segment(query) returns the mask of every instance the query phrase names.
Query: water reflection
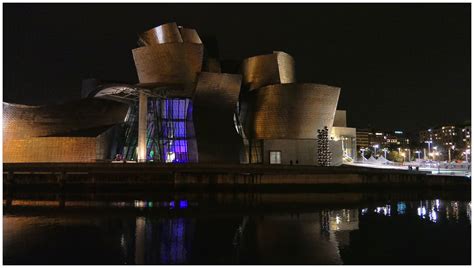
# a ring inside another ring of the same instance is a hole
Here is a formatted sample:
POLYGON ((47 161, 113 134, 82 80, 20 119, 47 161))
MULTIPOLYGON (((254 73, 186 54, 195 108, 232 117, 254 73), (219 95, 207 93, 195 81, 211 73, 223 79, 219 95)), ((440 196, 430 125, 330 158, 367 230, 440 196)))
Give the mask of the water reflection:
POLYGON ((65 214, 63 209, 41 216, 15 211, 15 207, 59 207, 57 202, 34 200, 13 200, 9 205, 10 209, 4 217, 4 263, 9 264, 15 263, 22 264, 172 264, 318 264, 367 263, 405 263, 455 262, 470 262, 470 242, 471 202, 435 199, 431 200, 407 201, 395 200, 382 203, 375 202, 365 206, 325 208, 320 207, 301 211, 295 209, 242 211, 228 214, 227 210, 210 210, 199 201, 182 198, 174 198, 166 200, 96 201, 61 201, 66 209, 70 208, 95 206, 109 208, 121 208, 126 210, 106 210, 106 214, 92 214, 88 209, 76 214, 72 212, 65 214), (440 257, 442 249, 449 253, 440 257), (189 214, 180 214, 180 212, 197 212, 189 214), (123 212, 132 210, 138 213, 123 212), (444 239, 436 242, 431 239, 444 239))
MULTIPOLYGON (((436 199, 434 200, 424 200, 416 202, 406 202, 400 201, 396 203, 397 208, 396 213, 398 215, 403 215, 407 213, 411 215, 413 208, 416 208, 416 214, 420 219, 424 220, 426 219, 435 223, 442 219, 446 221, 459 221, 460 217, 460 212, 465 214, 466 218, 471 222, 471 202, 444 201, 436 199)), ((391 217, 391 204, 386 204, 383 206, 370 207, 362 208, 360 211, 361 216, 369 215, 371 211, 375 214, 391 217)))

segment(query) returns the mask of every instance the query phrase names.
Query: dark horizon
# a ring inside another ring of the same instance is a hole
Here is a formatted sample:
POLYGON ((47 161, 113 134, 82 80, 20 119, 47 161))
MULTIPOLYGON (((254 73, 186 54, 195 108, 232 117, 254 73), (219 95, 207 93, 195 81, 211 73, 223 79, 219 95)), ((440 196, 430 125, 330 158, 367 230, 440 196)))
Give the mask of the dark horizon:
POLYGON ((216 36, 221 59, 241 60, 247 57, 279 50, 287 52, 295 58, 297 81, 326 84, 341 87, 338 109, 346 109, 349 127, 412 131, 444 124, 460 124, 470 119, 471 101, 471 17, 470 4, 161 4, 4 4, 4 92, 4 101, 27 104, 45 104, 80 98, 82 79, 91 78, 125 81, 133 84, 138 82, 131 51, 137 47, 137 33, 167 22, 173 22, 197 30, 200 36, 216 36))

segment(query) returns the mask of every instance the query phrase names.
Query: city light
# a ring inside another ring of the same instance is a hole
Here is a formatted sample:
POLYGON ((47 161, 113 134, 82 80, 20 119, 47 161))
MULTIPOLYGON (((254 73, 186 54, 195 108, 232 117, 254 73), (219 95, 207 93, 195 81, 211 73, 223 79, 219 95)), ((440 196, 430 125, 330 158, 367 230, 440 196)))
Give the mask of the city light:
POLYGON ((417 150, 417 151, 414 152, 418 155, 418 159, 422 158, 420 157, 421 151, 417 150))
POLYGON ((373 146, 374 150, 374 155, 376 155, 377 151, 377 149, 380 147, 378 146, 380 145, 376 144, 373 146))

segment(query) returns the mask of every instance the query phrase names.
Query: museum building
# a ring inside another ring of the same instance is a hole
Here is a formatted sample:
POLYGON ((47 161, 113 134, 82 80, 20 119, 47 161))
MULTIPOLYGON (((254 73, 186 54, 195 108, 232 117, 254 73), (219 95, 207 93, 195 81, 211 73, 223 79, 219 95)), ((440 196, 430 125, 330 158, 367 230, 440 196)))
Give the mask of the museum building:
POLYGON ((91 162, 110 161, 118 157, 126 161, 169 163, 290 164, 317 165, 317 131, 327 126, 330 133, 329 147, 332 154, 331 165, 340 165, 344 161, 356 156, 355 129, 346 127, 346 111, 336 111, 340 91, 338 87, 309 83, 296 83, 295 62, 292 56, 282 51, 277 51, 244 59, 232 73, 223 73, 221 62, 215 55, 206 50, 196 30, 182 27, 174 23, 167 23, 149 30, 139 35, 137 48, 132 51, 139 82, 135 84, 101 82, 95 79, 83 80, 82 99, 52 105, 32 106, 3 103, 3 158, 5 163, 20 162, 91 162))

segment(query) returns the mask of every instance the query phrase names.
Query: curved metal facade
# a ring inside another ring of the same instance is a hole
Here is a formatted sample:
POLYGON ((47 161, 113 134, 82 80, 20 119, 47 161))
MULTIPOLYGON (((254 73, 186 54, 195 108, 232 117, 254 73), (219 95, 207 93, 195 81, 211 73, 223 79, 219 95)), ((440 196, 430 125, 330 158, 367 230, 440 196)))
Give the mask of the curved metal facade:
POLYGON ((197 73, 201 71, 203 56, 203 48, 201 44, 187 43, 169 43, 137 48, 133 50, 133 55, 140 84, 170 84, 172 85, 181 84, 188 88, 192 87, 196 79, 197 73))
POLYGON ((94 98, 86 98, 78 101, 74 101, 61 104, 38 106, 31 106, 3 103, 3 138, 5 143, 13 139, 20 139, 32 137, 57 136, 71 132, 109 126, 123 122, 128 111, 129 105, 113 101, 94 98))
POLYGON ((246 87, 251 90, 265 86, 275 84, 295 83, 295 73, 294 60, 291 55, 284 52, 279 52, 277 51, 272 54, 255 56, 245 59, 242 64, 243 84, 246 87))
POLYGON ((193 101, 193 116, 194 126, 198 150, 198 161, 201 163, 240 163, 239 153, 241 148, 242 140, 235 127, 233 119, 239 97, 241 82, 241 75, 218 73, 210 73, 204 72, 199 74, 195 95, 193 101))
POLYGON ((202 44, 202 42, 196 30, 195 29, 183 28, 179 28, 183 42, 193 43, 198 44, 202 44))
POLYGON ((139 44, 143 46, 132 50, 134 60, 139 80, 140 86, 151 87, 171 87, 175 89, 186 91, 190 97, 196 81, 196 76, 202 69, 204 54, 203 46, 200 38, 196 30, 178 27, 176 23, 167 23, 154 28, 139 35, 139 44))
POLYGON ((244 99, 245 109, 242 114, 243 127, 246 136, 253 139, 317 139, 317 130, 321 129, 325 126, 332 127, 340 92, 340 88, 325 85, 313 84, 279 84, 277 85, 272 85, 251 91, 244 99))
POLYGON ((168 23, 156 27, 149 30, 139 35, 139 43, 146 46, 151 45, 157 44, 172 43, 182 43, 183 41, 180 32, 176 23, 168 23))
POLYGON ((178 26, 175 22, 161 25, 144 32, 139 35, 139 44, 144 46, 148 46, 157 44, 174 43, 181 43, 186 42, 191 43, 202 44, 201 40, 195 29, 185 28, 178 26))

